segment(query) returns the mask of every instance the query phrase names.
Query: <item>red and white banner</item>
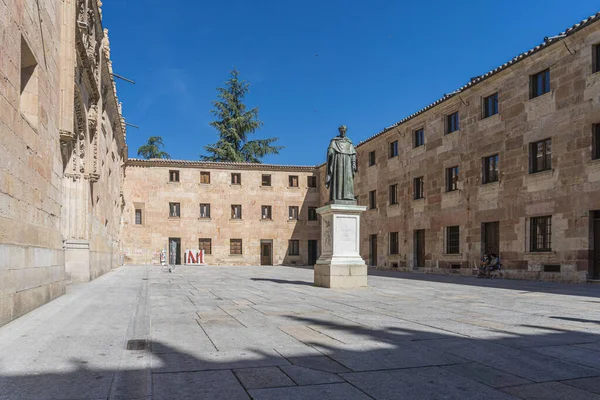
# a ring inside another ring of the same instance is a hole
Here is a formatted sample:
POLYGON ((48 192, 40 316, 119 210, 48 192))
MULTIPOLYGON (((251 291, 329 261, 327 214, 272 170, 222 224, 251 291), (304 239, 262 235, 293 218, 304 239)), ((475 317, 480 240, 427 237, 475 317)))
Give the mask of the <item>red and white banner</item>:
POLYGON ((184 253, 184 264, 187 265, 205 265, 204 256, 204 250, 194 250, 186 249, 184 253))

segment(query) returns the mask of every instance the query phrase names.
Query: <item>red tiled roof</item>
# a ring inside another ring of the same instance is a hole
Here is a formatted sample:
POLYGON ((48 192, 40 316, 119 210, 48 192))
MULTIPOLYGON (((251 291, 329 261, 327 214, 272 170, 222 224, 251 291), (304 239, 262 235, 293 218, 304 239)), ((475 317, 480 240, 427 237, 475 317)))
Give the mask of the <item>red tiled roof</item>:
POLYGON ((198 161, 184 160, 162 159, 145 159, 129 158, 126 164, 128 166, 142 166, 187 167, 202 168, 225 169, 240 169, 263 170, 274 170, 297 171, 310 172, 315 170, 314 166, 279 165, 273 164, 252 163, 240 162, 216 162, 198 161))

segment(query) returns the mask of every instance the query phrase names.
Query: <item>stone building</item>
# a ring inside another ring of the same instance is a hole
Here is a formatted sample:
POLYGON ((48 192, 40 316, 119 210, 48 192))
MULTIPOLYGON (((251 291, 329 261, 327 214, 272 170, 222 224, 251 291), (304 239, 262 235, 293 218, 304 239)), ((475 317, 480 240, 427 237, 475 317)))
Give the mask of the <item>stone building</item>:
POLYGON ((102 29, 100 4, 95 0, 67 0, 38 2, 34 0, 0 0, 0 160, 0 326, 5 323, 63 294, 67 282, 91 280, 118 263, 123 165, 126 155, 125 132, 112 76, 106 31, 102 29))
POLYGON ((319 184, 314 167, 288 166, 245 163, 223 163, 165 160, 146 160, 130 159, 127 163, 124 191, 126 202, 124 215, 123 236, 125 262, 129 264, 158 264, 161 248, 170 253, 170 242, 176 242, 175 262, 180 265, 183 251, 187 249, 204 249, 208 265, 259 265, 264 264, 313 265, 318 255, 317 242, 321 233, 315 209, 319 206, 319 184))

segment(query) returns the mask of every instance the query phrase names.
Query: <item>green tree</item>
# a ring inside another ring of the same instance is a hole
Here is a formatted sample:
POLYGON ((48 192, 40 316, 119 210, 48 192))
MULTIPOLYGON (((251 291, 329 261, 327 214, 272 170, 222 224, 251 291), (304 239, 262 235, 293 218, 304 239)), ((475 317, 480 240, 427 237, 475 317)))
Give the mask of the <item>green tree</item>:
POLYGON ((242 162, 261 163, 261 159, 267 155, 278 154, 283 147, 272 145, 279 139, 273 138, 254 140, 248 140, 250 134, 255 133, 263 124, 258 118, 258 107, 248 110, 242 101, 249 90, 249 83, 239 79, 239 71, 235 67, 230 73, 230 78, 226 82, 226 88, 217 88, 218 94, 218 100, 212 101, 214 108, 211 112, 218 120, 209 123, 219 132, 219 140, 214 144, 203 146, 209 155, 200 155, 201 159, 205 161, 228 162, 242 162))
POLYGON ((160 150, 160 147, 164 147, 162 137, 158 136, 153 136, 148 139, 147 144, 141 146, 138 150, 138 156, 148 159, 156 158, 163 159, 169 159, 171 158, 169 154, 165 152, 160 150))

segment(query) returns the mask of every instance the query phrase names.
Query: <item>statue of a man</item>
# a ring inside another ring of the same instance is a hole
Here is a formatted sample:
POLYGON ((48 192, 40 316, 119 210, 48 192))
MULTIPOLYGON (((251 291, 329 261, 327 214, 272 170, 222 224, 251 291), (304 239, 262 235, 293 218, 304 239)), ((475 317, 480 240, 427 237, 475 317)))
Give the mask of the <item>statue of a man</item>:
POLYGON ((327 176, 325 185, 329 190, 330 194, 329 198, 330 202, 335 203, 339 199, 343 203, 356 204, 354 192, 354 175, 357 170, 356 155, 356 151, 350 139, 346 137, 346 126, 341 125, 338 129, 340 135, 335 137, 331 140, 327 153, 327 176))

